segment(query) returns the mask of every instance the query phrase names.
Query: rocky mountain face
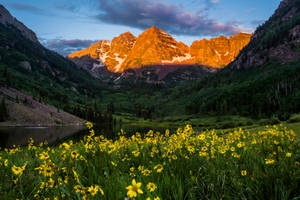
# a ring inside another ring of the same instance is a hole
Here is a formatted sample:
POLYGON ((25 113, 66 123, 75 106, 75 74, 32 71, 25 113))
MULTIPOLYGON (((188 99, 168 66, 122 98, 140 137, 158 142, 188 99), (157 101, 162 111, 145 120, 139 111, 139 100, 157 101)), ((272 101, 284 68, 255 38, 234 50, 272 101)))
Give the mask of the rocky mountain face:
POLYGON ((1 21, 0 26, 0 86, 11 87, 28 94, 34 95, 35 98, 70 112, 74 111, 73 105, 80 105, 84 104, 86 97, 93 97, 97 94, 104 88, 110 87, 98 78, 92 77, 87 71, 79 67, 68 59, 54 52, 47 49, 38 42, 34 33, 28 29, 25 25, 13 18, 9 12, 2 6, 0 6, 1 21))
POLYGON ((240 33, 234 36, 227 37, 221 36, 217 38, 213 38, 210 40, 203 39, 203 40, 193 42, 190 48, 191 56, 193 57, 193 61, 200 64, 210 66, 219 67, 223 67, 227 65, 236 58, 239 53, 243 48, 245 46, 249 43, 252 34, 240 33))
MULTIPOLYGON (((74 60, 74 58, 80 58, 84 56, 88 56, 91 58, 96 59, 99 61, 97 62, 105 63, 105 65, 110 71, 115 72, 119 72, 122 64, 127 57, 133 46, 136 41, 136 37, 130 33, 126 32, 117 37, 116 37, 111 41, 105 40, 101 40, 96 43, 91 45, 88 49, 84 49, 80 51, 72 53, 68 57, 74 60)), ((98 66, 101 67, 103 66, 98 66)))
POLYGON ((97 59, 107 66, 108 70, 115 72, 122 72, 128 69, 139 68, 144 66, 163 65, 203 65, 218 68, 223 67, 230 63, 237 56, 240 51, 250 40, 252 34, 241 33, 229 38, 222 36, 208 40, 204 39, 199 41, 195 41, 190 47, 181 42, 176 41, 173 37, 164 31, 156 27, 152 26, 136 38, 129 32, 122 34, 111 41, 100 41, 92 45, 87 49, 82 50, 69 55, 69 59, 79 58, 86 56, 97 59))
POLYGON ((0 4, 0 23, 7 27, 8 26, 13 26, 19 30, 25 38, 26 38, 36 43, 40 43, 39 42, 36 35, 33 31, 29 29, 22 23, 12 16, 9 12, 4 6, 0 4))
POLYGON ((267 21, 256 30, 250 42, 241 52, 235 61, 231 63, 230 67, 233 69, 248 68, 254 66, 260 66, 272 61, 276 61, 284 64, 296 60, 300 58, 300 0, 283 0, 278 8, 268 21, 267 21))
POLYGON ((218 71, 218 69, 203 66, 187 65, 189 64, 183 65, 169 65, 152 65, 144 67, 127 69, 117 78, 113 82, 118 85, 123 85, 135 83, 161 84, 168 85, 173 85, 182 81, 191 81, 198 80, 218 71))
POLYGON ((189 53, 189 47, 182 43, 176 41, 174 38, 164 31, 153 26, 141 34, 137 39, 135 44, 131 50, 129 55, 121 66, 120 71, 123 71, 127 69, 134 68, 138 68, 142 66, 152 65, 157 64, 179 64, 190 59, 191 57, 189 53))
POLYGON ((6 98, 6 105, 8 109, 9 116, 9 120, 5 122, 0 122, 0 127, 3 126, 55 126, 63 124, 68 125, 82 125, 84 120, 48 104, 40 102, 31 96, 21 92, 13 88, 0 87, 0 98, 6 98))
POLYGON ((94 59, 86 55, 79 58, 77 57, 72 58, 72 61, 83 69, 87 71, 94 77, 99 79, 104 82, 109 82, 117 78, 118 76, 119 75, 108 70, 106 66, 98 59, 94 59))

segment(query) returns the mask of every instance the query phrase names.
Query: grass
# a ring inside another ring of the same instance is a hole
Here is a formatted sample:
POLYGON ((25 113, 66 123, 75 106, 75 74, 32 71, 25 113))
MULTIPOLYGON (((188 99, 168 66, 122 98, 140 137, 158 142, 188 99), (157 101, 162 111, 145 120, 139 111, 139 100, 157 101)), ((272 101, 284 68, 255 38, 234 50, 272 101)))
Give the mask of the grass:
POLYGON ((291 128, 300 134, 300 128, 298 124, 300 125, 300 114, 296 114, 292 115, 290 119, 286 121, 282 122, 276 118, 270 119, 256 119, 234 115, 215 116, 213 115, 192 115, 172 116, 154 119, 145 119, 137 117, 134 115, 126 113, 118 113, 113 116, 119 124, 120 121, 123 129, 129 129, 129 131, 131 127, 146 127, 151 128, 151 127, 167 129, 176 129, 179 127, 183 127, 189 124, 197 131, 203 131, 209 129, 214 129, 231 131, 239 127, 243 128, 252 129, 263 129, 266 125, 271 124, 273 125, 282 123, 287 127, 291 128))
MULTIPOLYGON (((92 124, 88 124, 91 133, 80 142, 75 144, 71 141, 62 144, 58 147, 48 147, 46 143, 35 147, 32 140, 26 148, 6 149, 0 153, 0 199, 126 199, 188 199, 288 199, 299 198, 300 184, 300 173, 299 168, 300 150, 295 133, 282 125, 269 126, 264 128, 258 127, 249 131, 242 129, 236 129, 230 132, 210 130, 199 133, 195 133, 190 125, 178 130, 172 134, 167 131, 161 134, 150 131, 142 137, 139 133, 129 137, 121 132, 116 140, 109 140, 101 136, 95 136, 92 128, 92 124)), ((289 126, 299 128, 299 124, 292 122, 289 126)))

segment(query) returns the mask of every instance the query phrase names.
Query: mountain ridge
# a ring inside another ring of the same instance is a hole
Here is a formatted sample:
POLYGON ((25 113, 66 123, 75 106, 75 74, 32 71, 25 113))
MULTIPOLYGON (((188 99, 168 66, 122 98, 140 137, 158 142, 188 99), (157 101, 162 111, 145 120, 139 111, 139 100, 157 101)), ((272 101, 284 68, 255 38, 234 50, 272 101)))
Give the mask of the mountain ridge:
POLYGON ((11 15, 9 11, 1 4, 0 5, 0 23, 4 25, 5 26, 11 25, 19 29, 23 36, 32 41, 36 43, 39 43, 38 39, 36 35, 32 30, 27 27, 21 22, 19 21, 11 15))
POLYGON ((247 46, 243 49, 235 60, 230 64, 230 68, 234 69, 247 68, 253 66, 261 66, 267 63, 271 60, 276 60, 282 64, 286 64, 300 58, 300 0, 283 0, 272 16, 254 32, 251 40, 247 46))
POLYGON ((0 10, 1 15, 0 32, 0 87, 5 87, 13 88, 24 94, 26 94, 40 101, 83 118, 86 118, 86 112, 89 105, 89 100, 103 90, 110 90, 111 88, 105 83, 89 74, 88 72, 64 57, 53 51, 49 50, 36 40, 32 38, 35 34, 23 24, 17 20, 2 6, 0 10), (9 21, 12 23, 5 23, 9 21))
POLYGON ((106 40, 101 40, 87 48, 73 53, 68 56, 71 60, 76 57, 89 56, 94 59, 97 59, 107 66, 108 70, 115 72, 122 72, 128 69, 154 65, 171 64, 175 65, 178 64, 192 64, 203 65, 212 67, 221 68, 229 64, 237 56, 239 51, 250 41, 252 34, 240 33, 229 37, 221 36, 217 38, 213 38, 209 40, 205 39, 198 41, 194 41, 192 45, 188 46, 181 42, 176 41, 170 34, 154 26, 150 27, 152 28, 147 29, 137 37, 136 37, 129 32, 124 33, 114 38, 111 42, 106 40), (118 49, 125 49, 125 51, 121 54, 115 50, 118 49), (119 48, 110 48, 114 46, 119 48), (127 47, 123 45, 127 43, 127 47), (221 47, 224 45, 225 49, 221 47))

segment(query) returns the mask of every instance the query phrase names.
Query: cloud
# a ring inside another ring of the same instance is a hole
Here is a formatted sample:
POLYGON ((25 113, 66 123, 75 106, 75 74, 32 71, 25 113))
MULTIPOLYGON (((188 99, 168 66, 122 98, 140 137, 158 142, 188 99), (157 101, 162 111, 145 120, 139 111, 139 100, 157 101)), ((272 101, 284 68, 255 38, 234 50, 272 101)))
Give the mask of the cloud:
POLYGON ((217 4, 221 1, 219 0, 209 0, 207 1, 211 4, 217 4))
POLYGON ((251 24, 255 26, 263 24, 265 21, 266 20, 254 20, 250 22, 252 23, 251 24))
MULTIPOLYGON (((203 13, 199 12, 195 13, 189 12, 182 7, 176 4, 169 4, 162 2, 146 0, 97 0, 99 3, 98 12, 100 13, 95 16, 97 20, 108 24, 125 25, 130 27, 142 29, 143 30, 153 25, 166 31, 173 34, 180 35, 203 36, 212 36, 221 34, 230 35, 240 32, 250 31, 248 29, 244 28, 240 25, 237 25, 236 22, 230 22, 224 23, 207 17, 207 12, 203 11, 203 13)), ((204 0, 204 5, 205 9, 209 9, 219 2, 219 0, 204 0)))
POLYGON ((191 3, 194 4, 198 4, 199 5, 205 3, 203 4, 210 5, 215 5, 219 3, 220 3, 221 0, 191 0, 191 3))
POLYGON ((64 56, 66 56, 73 52, 81 50, 85 48, 88 48, 89 46, 98 41, 90 40, 85 40, 75 39, 71 40, 59 39, 52 39, 48 40, 46 39, 40 38, 41 43, 48 48, 59 53, 60 54, 64 56))
POLYGON ((38 7, 32 5, 20 3, 15 3, 11 2, 6 4, 7 6, 12 8, 18 10, 29 12, 34 14, 43 15, 47 15, 47 12, 44 10, 38 7))
POLYGON ((56 9, 62 10, 66 10, 72 12, 76 12, 80 9, 79 8, 78 6, 74 4, 70 4, 70 3, 68 4, 56 3, 52 6, 56 9))
POLYGON ((249 8, 244 12, 247 14, 251 14, 257 10, 256 8, 249 8))

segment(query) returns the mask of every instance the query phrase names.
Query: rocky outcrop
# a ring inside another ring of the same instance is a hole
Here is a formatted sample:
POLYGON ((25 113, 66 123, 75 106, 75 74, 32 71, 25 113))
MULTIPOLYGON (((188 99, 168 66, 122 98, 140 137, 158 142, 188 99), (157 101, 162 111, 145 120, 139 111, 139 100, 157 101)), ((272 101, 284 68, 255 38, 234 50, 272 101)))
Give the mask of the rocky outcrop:
POLYGON ((106 66, 98 59, 94 59, 86 55, 79 58, 77 57, 72 58, 72 61, 76 63, 78 66, 87 71, 93 76, 105 82, 108 82, 116 78, 117 78, 117 74, 114 73, 108 70, 106 66))
POLYGON ((275 61, 284 64, 296 60, 300 58, 300 0, 285 0, 280 3, 278 8, 268 21, 267 21, 261 26, 256 30, 249 44, 243 49, 234 62, 231 63, 230 67, 233 69, 248 68, 254 66, 261 66, 269 62, 275 61))
POLYGON ((115 72, 119 72, 121 66, 123 62, 126 58, 131 50, 136 40, 135 36, 128 32, 126 32, 117 37, 114 38, 111 42, 107 40, 101 40, 98 42, 92 45, 87 49, 84 49, 80 51, 72 53, 68 57, 72 59, 77 58, 75 57, 79 58, 84 56, 88 56, 94 59, 98 59, 100 62, 105 63, 106 67, 111 71, 115 72))
POLYGON ((19 63, 20 66, 28 70, 31 70, 31 64, 27 61, 23 61, 19 63))
POLYGON ((123 71, 127 69, 134 68, 138 68, 142 66, 158 64, 168 64, 172 63, 173 64, 177 63, 179 64, 190 59, 189 48, 188 46, 182 43, 178 42, 170 35, 164 31, 153 26, 144 32, 138 37, 136 42, 130 53, 122 65, 120 71, 123 71))
POLYGON ((192 81, 199 80, 209 75, 218 71, 218 69, 214 68, 200 66, 190 65, 185 65, 153 65, 137 68, 133 68, 125 70, 119 77, 114 80, 114 83, 118 85, 125 85, 128 83, 137 83, 139 82, 151 84, 168 84, 172 85, 178 83, 182 81, 192 81))
POLYGON ((36 98, 21 92, 17 89, 4 87, 0 87, 0 100, 4 97, 6 98, 6 103, 8 108, 9 116, 9 120, 4 122, 0 122, 0 126, 56 126, 64 124, 65 125, 82 125, 83 120, 75 116, 48 104, 37 101, 36 98))
POLYGON ((195 41, 190 47, 181 42, 176 41, 170 34, 154 26, 152 26, 136 38, 131 33, 127 32, 113 39, 111 42, 107 41, 100 41, 92 45, 87 49, 82 50, 69 55, 68 57, 72 59, 76 58, 80 58, 84 56, 88 56, 92 58, 101 60, 111 72, 122 72, 128 69, 136 68, 140 68, 144 66, 159 65, 202 65, 219 68, 228 65, 237 56, 239 52, 250 40, 251 34, 241 33, 229 38, 222 36, 208 40, 204 39, 199 41, 195 41))
POLYGON ((4 25, 5 26, 13 26, 19 30, 22 34, 25 37, 30 40, 34 42, 39 43, 39 42, 36 35, 33 31, 29 29, 22 23, 12 16, 8 10, 2 5, 0 3, 0 23, 4 25))
POLYGON ((113 38, 112 42, 111 43, 111 48, 105 61, 105 65, 107 66, 110 71, 117 72, 121 71, 121 67, 134 45, 136 41, 136 37, 129 32, 126 32, 117 37, 113 38))
POLYGON ((223 67, 227 65, 236 58, 241 49, 246 45, 247 45, 251 38, 251 34, 244 33, 240 33, 232 37, 232 35, 228 38, 224 36, 221 36, 217 38, 213 38, 210 40, 203 39, 203 40, 193 42, 190 48, 191 55, 194 59, 194 62, 199 64, 217 67, 223 67))

